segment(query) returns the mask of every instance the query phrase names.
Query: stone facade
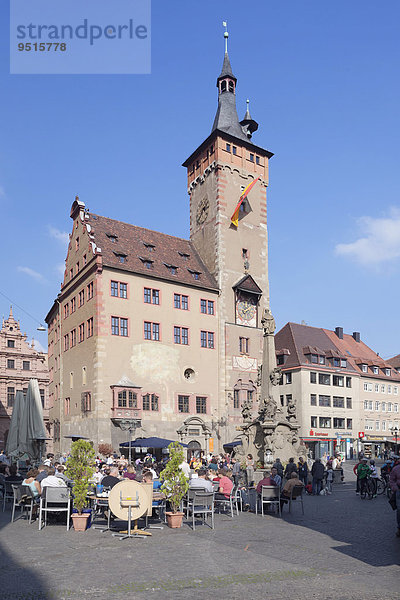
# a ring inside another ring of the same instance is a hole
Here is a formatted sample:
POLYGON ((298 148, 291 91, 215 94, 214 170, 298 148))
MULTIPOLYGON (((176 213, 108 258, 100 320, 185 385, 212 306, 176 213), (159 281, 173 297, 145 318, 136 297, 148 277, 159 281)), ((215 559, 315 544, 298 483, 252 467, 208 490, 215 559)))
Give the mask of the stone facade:
MULTIPOLYGON (((12 411, 14 398, 17 391, 26 392, 31 378, 37 378, 42 401, 45 425, 49 431, 49 398, 48 394, 49 376, 47 364, 47 354, 35 350, 34 340, 29 344, 27 340, 27 335, 21 332, 19 321, 15 320, 11 307, 9 316, 5 321, 4 318, 0 332, 0 449, 4 449, 6 443, 12 411)), ((51 450, 51 442, 47 447, 51 450)))
POLYGON ((141 420, 141 427, 135 434, 144 437, 154 435, 191 442, 194 447, 219 451, 236 437, 244 400, 257 407, 257 370, 262 360, 262 312, 269 304, 266 193, 270 152, 252 143, 251 134, 258 127, 247 111, 245 119, 239 123, 235 106, 235 82, 226 53, 222 73, 218 79, 219 105, 212 133, 185 162, 190 203, 190 242, 89 213, 77 197, 71 212, 73 224, 61 291, 46 319, 49 329, 50 392, 52 403, 51 419, 55 426, 55 441, 59 450, 67 449, 66 435, 85 435, 98 444, 105 442, 116 447, 128 437, 118 426, 119 419, 131 417, 141 420), (242 203, 237 227, 230 221, 245 187, 256 180, 255 185, 242 203), (177 298, 185 299, 185 308, 176 307, 177 298))

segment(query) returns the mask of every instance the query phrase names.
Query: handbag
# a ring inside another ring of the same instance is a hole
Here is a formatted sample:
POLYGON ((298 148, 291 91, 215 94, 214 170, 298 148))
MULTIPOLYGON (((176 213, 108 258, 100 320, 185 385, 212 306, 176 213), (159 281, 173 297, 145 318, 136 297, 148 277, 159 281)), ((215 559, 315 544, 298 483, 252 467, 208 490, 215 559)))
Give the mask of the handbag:
POLYGON ((388 501, 393 510, 396 510, 397 508, 396 496, 396 492, 392 492, 392 493, 388 501))

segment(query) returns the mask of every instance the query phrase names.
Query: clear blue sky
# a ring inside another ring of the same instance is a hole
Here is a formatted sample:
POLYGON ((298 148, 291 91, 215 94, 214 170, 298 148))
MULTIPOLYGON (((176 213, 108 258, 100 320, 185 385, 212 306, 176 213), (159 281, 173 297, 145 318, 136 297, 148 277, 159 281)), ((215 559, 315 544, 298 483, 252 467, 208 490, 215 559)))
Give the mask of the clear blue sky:
MULTIPOLYGON (((227 19, 230 34, 229 49, 233 70, 238 79, 238 116, 244 113, 246 96, 251 99, 251 114, 261 125, 253 140, 276 154, 270 162, 270 186, 268 192, 271 304, 279 328, 289 320, 329 328, 343 325, 345 332, 360 331, 363 340, 386 358, 400 352, 399 317, 400 214, 399 191, 399 58, 400 3, 394 0, 379 3, 368 0, 285 0, 268 1, 206 0, 199 2, 152 0, 152 75, 39 76, 9 75, 8 12, 6 1, 0 4, 0 199, 2 214, 1 241, 2 273, 0 290, 42 321, 58 292, 65 253, 65 233, 70 231, 69 211, 76 193, 92 211, 178 236, 189 237, 189 219, 185 172, 180 164, 209 133, 217 106, 216 78, 221 67, 223 55, 222 19, 227 19)), ((36 323, 15 307, 23 328, 45 345, 46 335, 36 333, 36 323)), ((0 313, 8 315, 9 301, 0 295, 0 313)))

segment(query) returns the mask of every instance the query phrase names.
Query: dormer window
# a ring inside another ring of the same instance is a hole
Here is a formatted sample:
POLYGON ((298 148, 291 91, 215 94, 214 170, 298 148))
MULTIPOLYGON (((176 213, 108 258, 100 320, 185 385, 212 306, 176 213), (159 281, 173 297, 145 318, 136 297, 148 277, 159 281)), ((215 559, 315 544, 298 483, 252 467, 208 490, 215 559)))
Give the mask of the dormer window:
POLYGON ((325 356, 321 356, 320 354, 319 359, 319 364, 325 364, 325 356))
POLYGON ((178 254, 182 257, 184 261, 186 261, 190 258, 190 254, 182 252, 178 252, 178 254))
POLYGON ((377 366, 373 366, 372 369, 374 374, 378 375, 379 373, 379 367, 377 366))
POLYGON ((154 252, 155 250, 155 246, 153 244, 145 243, 144 244, 144 245, 149 252, 154 252))
POLYGON ((347 359, 340 359, 340 366, 343 368, 347 368, 347 359))
POLYGON ((317 364, 318 362, 318 355, 316 354, 311 354, 311 363, 317 364))
POLYGON ((177 273, 178 268, 177 266, 165 263, 164 264, 169 271, 172 275, 176 275, 177 273))
POLYGON ((385 373, 386 376, 390 376, 391 374, 391 370, 390 368, 386 368, 384 369, 385 373))
POLYGON ((126 263, 127 261, 127 254, 126 254, 122 252, 114 252, 115 255, 120 263, 126 263))
POLYGON ((195 280, 199 280, 200 278, 201 273, 196 271, 194 271, 190 269, 187 270, 192 274, 192 275, 195 280))
POLYGON ((108 238, 112 243, 116 243, 118 240, 118 236, 114 234, 106 234, 106 235, 108 238))
POLYGON ((362 362, 361 367, 362 372, 366 373, 368 372, 368 368, 367 364, 363 363, 362 362))
POLYGON ((142 262, 145 268, 150 269, 152 269, 154 261, 146 258, 140 257, 139 258, 142 262))

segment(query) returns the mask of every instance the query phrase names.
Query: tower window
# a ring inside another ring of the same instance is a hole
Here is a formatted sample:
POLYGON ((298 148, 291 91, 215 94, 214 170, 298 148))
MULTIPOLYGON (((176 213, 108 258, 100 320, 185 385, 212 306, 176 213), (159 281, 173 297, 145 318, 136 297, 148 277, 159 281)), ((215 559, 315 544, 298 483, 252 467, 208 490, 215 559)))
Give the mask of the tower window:
POLYGON ((229 81, 229 83, 228 87, 230 92, 234 92, 234 85, 233 81, 229 81))
POLYGON ((231 145, 228 143, 226 143, 226 150, 227 152, 231 152, 231 145))
POLYGON ((259 165, 260 163, 260 157, 258 156, 256 156, 256 164, 259 165))
POLYGON ((227 88, 227 83, 225 80, 221 82, 221 92, 225 92, 227 88))
POLYGON ((212 144, 210 147, 210 155, 214 153, 214 147, 212 144))
POLYGON ((242 248, 242 257, 243 259, 248 258, 248 250, 244 248, 242 248))
POLYGON ((249 158, 250 162, 254 162, 254 154, 250 153, 250 157, 249 158))
POLYGON ((234 146, 233 145, 232 150, 233 155, 236 155, 237 153, 237 148, 238 147, 234 146))

